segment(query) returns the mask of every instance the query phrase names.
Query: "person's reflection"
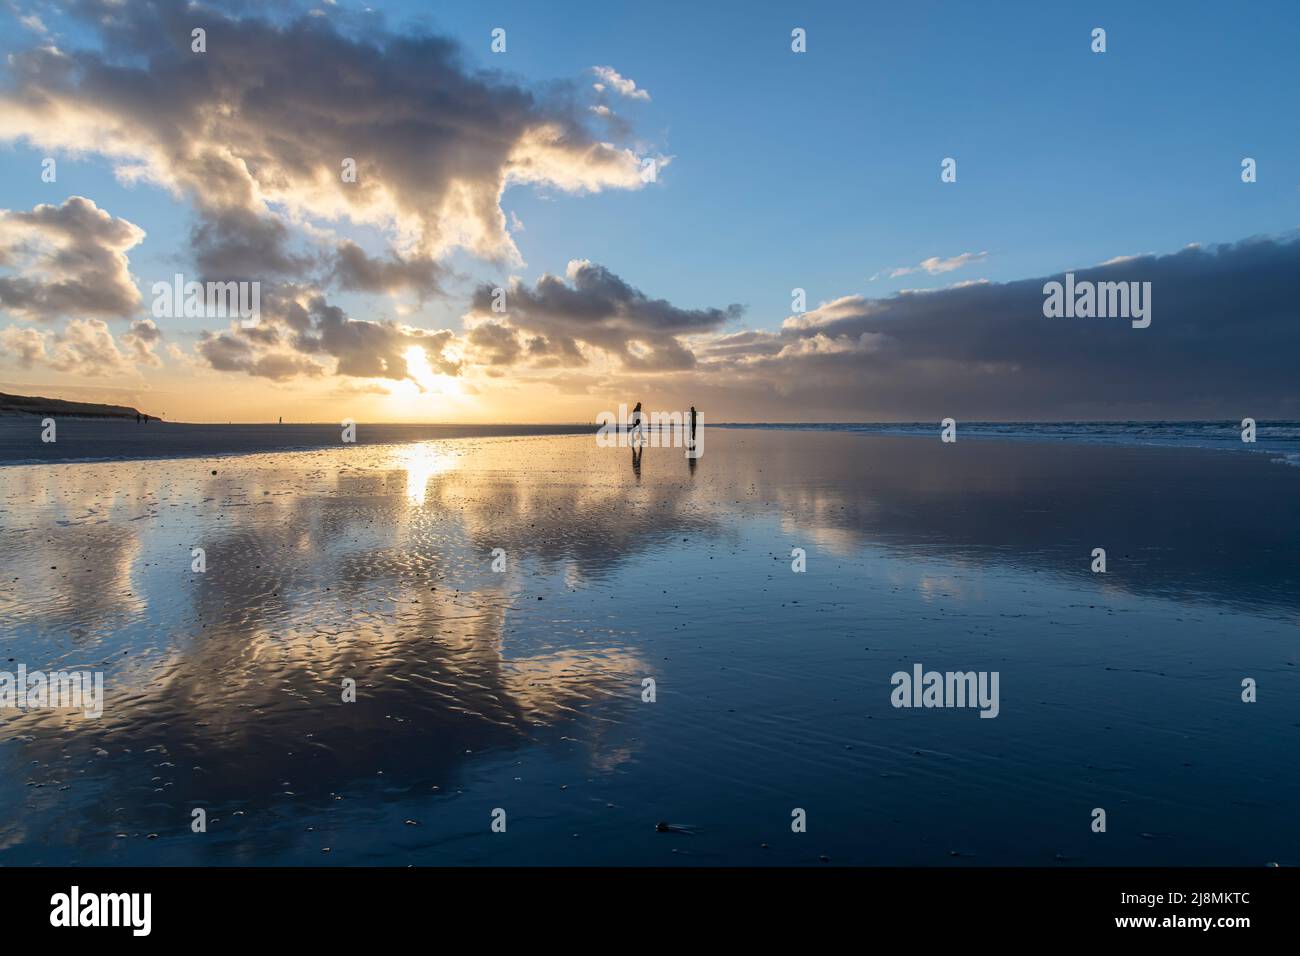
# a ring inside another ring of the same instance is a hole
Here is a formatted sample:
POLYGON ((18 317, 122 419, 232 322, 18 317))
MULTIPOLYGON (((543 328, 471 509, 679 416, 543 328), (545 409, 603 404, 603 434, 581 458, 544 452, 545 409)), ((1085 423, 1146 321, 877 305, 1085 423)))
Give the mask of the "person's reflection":
POLYGON ((698 459, 692 455, 686 455, 690 475, 693 476, 695 472, 698 459))
POLYGON ((639 482, 641 478, 641 459, 644 449, 639 447, 635 443, 632 447, 632 465, 635 478, 639 482))

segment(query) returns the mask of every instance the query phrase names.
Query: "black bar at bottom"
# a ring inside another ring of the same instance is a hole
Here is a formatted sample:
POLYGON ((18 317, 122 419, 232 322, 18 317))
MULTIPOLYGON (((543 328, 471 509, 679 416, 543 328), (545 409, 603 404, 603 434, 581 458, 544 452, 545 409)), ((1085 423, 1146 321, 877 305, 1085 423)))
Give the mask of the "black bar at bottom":
POLYGON ((129 945, 146 941, 218 943, 240 941, 340 944, 349 940, 372 944, 393 934, 476 929, 507 935, 608 929, 612 933, 676 937, 701 920, 740 936, 777 930, 821 935, 828 929, 887 933, 911 925, 926 939, 1040 939, 1044 930, 1065 938, 1102 934, 1152 939, 1200 936, 1227 943, 1253 932, 1279 933, 1294 923, 1300 871, 1292 868, 1070 869, 955 868, 859 869, 826 867, 821 869, 427 869, 121 868, 1 869, 0 886, 9 938, 78 932, 79 939, 118 937, 129 945), (144 897, 119 894, 149 894, 146 936, 144 897))

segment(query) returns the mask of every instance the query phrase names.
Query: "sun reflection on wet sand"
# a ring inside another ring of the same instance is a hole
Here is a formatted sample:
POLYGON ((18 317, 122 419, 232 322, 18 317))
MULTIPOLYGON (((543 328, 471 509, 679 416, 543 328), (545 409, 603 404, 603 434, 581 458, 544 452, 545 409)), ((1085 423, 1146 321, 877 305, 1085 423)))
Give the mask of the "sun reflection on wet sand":
POLYGON ((459 461, 457 456, 448 452, 437 442, 422 442, 400 448, 394 452, 396 463, 406 471, 406 498, 411 505, 421 507, 425 504, 429 481, 435 476, 446 474, 458 467, 459 461))

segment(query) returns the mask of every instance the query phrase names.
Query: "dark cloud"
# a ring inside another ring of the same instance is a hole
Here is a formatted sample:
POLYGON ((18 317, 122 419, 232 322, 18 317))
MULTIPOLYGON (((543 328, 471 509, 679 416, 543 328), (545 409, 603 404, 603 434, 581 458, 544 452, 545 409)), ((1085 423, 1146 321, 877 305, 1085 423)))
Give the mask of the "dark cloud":
POLYGON ((317 364, 303 357, 282 353, 273 353, 258 357, 247 370, 253 375, 281 381, 301 376, 316 377, 324 374, 324 370, 317 364))
POLYGON ((254 358, 254 346, 246 340, 231 333, 219 333, 203 332, 196 346, 196 352, 214 369, 221 371, 247 371, 251 368, 254 358))
POLYGON ((531 336, 527 343, 527 354, 531 362, 538 367, 575 367, 587 364, 587 360, 574 340, 564 336, 549 339, 544 336, 531 336))
POLYGON ((474 346, 481 362, 490 366, 514 365, 523 350, 515 331, 500 323, 486 322, 471 329, 466 337, 470 344, 474 346))
MULTIPOLYGON (((681 309, 662 299, 651 299, 604 267, 580 260, 569 263, 568 281, 546 274, 531 288, 520 282, 512 283, 504 300, 510 325, 531 335, 529 352, 577 351, 577 342, 615 355, 625 368, 646 371, 682 370, 693 367, 694 355, 677 337, 711 333, 742 314, 742 307, 734 304, 724 309, 681 309)), ((471 309, 479 316, 494 316, 495 288, 483 284, 475 291, 471 309)))
POLYGON ((337 246, 333 275, 340 288, 347 290, 389 293, 407 289, 417 292, 423 298, 439 291, 439 280, 443 269, 431 258, 402 259, 394 254, 385 259, 372 258, 354 242, 344 241, 337 246))
POLYGON ((242 208, 225 208, 205 212, 204 219, 191 230, 191 245, 203 280, 226 281, 242 280, 259 281, 275 277, 300 275, 312 265, 311 256, 294 254, 289 250, 290 230, 279 220, 242 208))
POLYGON ((1137 330, 1124 318, 1045 318, 1043 286, 1064 274, 1008 283, 983 283, 930 292, 904 293, 882 301, 849 296, 787 321, 780 333, 748 332, 716 339, 700 353, 702 375, 695 381, 739 417, 794 420, 835 419, 935 420, 947 416, 966 419, 1159 418, 1274 416, 1300 413, 1296 366, 1300 350, 1300 238, 1254 239, 1210 249, 1190 247, 1172 255, 1135 257, 1073 271, 1078 282, 1151 282, 1151 327, 1137 330))
POLYGON ((277 381, 283 381, 300 377, 317 377, 324 374, 324 368, 307 357, 288 352, 262 352, 245 338, 234 332, 211 333, 203 332, 196 346, 196 350, 200 356, 211 368, 221 371, 240 372, 277 381))

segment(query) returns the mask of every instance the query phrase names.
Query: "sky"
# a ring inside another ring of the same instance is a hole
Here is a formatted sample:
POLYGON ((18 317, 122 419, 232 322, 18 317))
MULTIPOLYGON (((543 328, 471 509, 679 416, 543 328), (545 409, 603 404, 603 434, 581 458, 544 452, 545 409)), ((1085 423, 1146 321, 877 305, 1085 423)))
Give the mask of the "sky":
POLYGON ((1006 420, 1299 417, 1300 128, 1292 119, 1300 87, 1297 4, 785 3, 214 3, 0 0, 0 391, 130 404, 175 421, 590 421, 623 402, 672 411, 695 405, 712 421, 1006 420), (1044 285, 1069 271, 1083 281, 1150 283, 1150 325, 1136 328, 1126 317, 1045 317, 1044 285), (255 328, 219 315, 158 314, 154 283, 256 281, 262 310, 255 328), (943 160, 955 159, 955 182, 941 179, 943 160))

